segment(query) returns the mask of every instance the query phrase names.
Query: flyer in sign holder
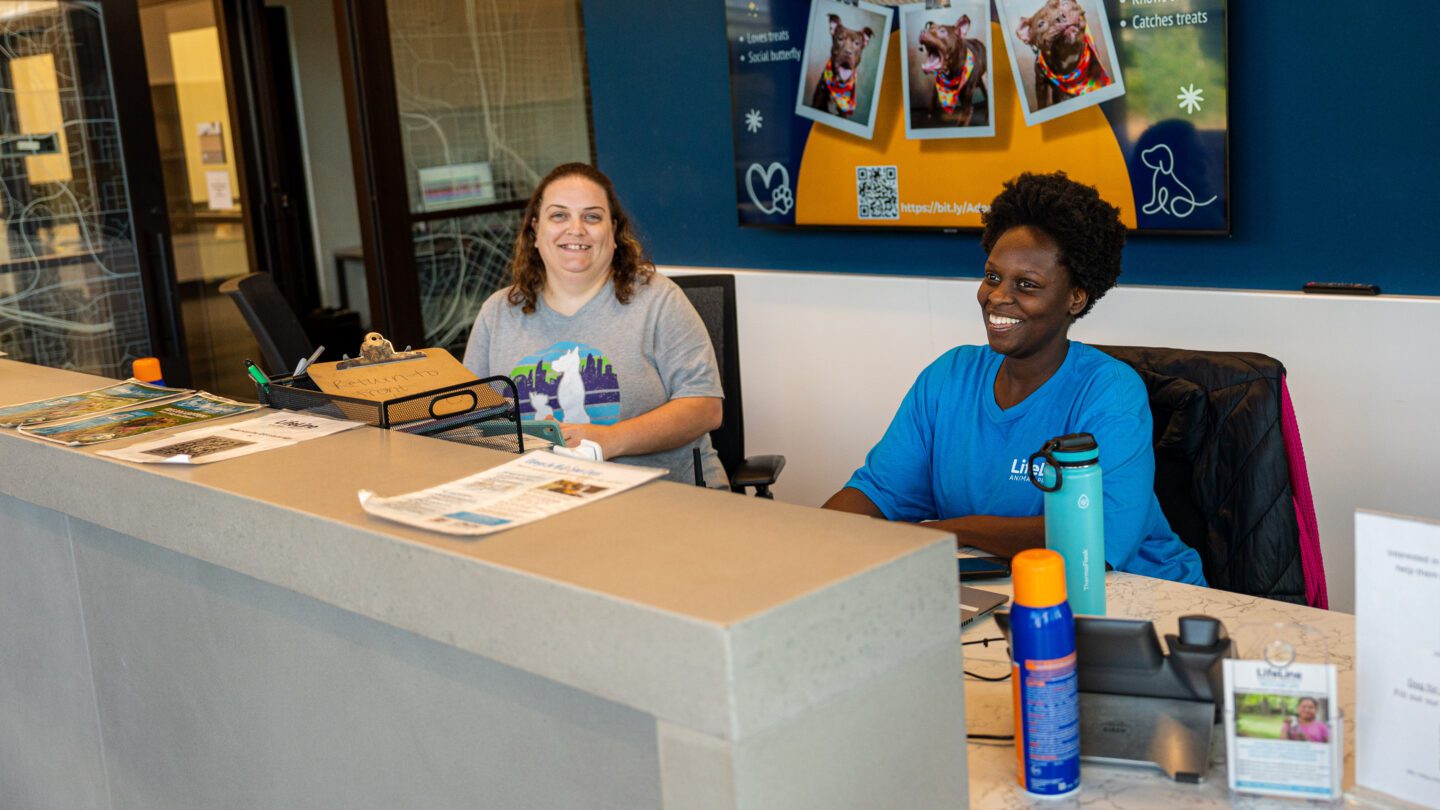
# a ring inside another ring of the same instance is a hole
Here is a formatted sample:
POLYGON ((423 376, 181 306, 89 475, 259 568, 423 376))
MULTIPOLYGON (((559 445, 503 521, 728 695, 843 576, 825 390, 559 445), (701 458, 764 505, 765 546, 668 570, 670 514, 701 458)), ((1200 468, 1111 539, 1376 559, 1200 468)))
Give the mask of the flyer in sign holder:
POLYGON ((1314 658, 1328 657, 1324 651, 1302 650, 1300 642, 1311 635, 1302 625, 1281 624, 1270 627, 1269 639, 1260 650, 1240 653, 1248 658, 1224 660, 1225 704, 1224 718, 1227 744, 1227 771, 1230 788, 1235 792, 1312 799, 1332 799, 1340 797, 1344 770, 1344 722, 1339 700, 1337 669, 1333 663, 1313 663, 1296 660, 1299 653, 1314 658))

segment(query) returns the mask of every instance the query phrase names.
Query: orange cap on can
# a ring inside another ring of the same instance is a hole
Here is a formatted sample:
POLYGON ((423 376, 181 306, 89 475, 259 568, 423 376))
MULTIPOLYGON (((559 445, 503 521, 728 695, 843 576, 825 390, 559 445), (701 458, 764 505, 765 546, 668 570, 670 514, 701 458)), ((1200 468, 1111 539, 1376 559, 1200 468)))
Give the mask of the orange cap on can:
POLYGON ((152 357, 140 357, 133 362, 132 371, 133 377, 139 380, 148 382, 163 379, 158 358, 152 357))
POLYGON ((1044 608, 1060 604, 1067 600, 1064 559, 1058 552, 1049 549, 1037 548, 1020 552, 1012 558, 1011 565, 1014 587, 1014 600, 1017 605, 1035 608, 1044 608))

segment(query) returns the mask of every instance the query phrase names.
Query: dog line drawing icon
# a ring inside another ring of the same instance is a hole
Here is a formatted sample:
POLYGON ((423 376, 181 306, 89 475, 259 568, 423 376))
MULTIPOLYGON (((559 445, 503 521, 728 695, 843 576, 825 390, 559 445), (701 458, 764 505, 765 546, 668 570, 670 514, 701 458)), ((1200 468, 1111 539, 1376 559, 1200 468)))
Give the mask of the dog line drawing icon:
POLYGON ((1174 173, 1175 157, 1167 144, 1159 144, 1141 152, 1141 159, 1144 165, 1152 169, 1151 188, 1151 199, 1141 209, 1146 214, 1164 213, 1179 218, 1185 218, 1191 215, 1196 209, 1213 203, 1218 197, 1214 196, 1203 202, 1196 201, 1194 194, 1174 173))
POLYGON ((751 164, 746 173, 746 188, 751 200, 761 212, 768 215, 779 214, 787 214, 794 207, 794 197, 790 185, 790 176, 785 166, 778 162, 773 162, 764 168, 758 163, 751 164), (770 199, 768 203, 762 202, 757 190, 757 177, 762 191, 768 190, 770 199), (779 183, 772 182, 777 173, 779 177, 779 183))

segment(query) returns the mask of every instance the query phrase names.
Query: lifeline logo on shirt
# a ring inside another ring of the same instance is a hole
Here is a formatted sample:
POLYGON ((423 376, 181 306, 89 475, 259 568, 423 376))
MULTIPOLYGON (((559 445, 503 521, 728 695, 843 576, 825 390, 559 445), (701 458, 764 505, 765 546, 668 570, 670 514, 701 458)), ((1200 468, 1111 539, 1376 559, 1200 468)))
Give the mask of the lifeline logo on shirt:
MULTIPOLYGON (((1012 460, 1009 472, 1009 480, 1014 481, 1029 481, 1027 474, 1028 458, 1017 458, 1012 460)), ((1046 463, 1044 459, 1039 459, 1035 466, 1035 477, 1043 481, 1043 477, 1045 469, 1046 463)))
POLYGON ((618 421, 620 412, 620 391, 618 379, 611 363, 599 349, 571 341, 562 341, 533 355, 526 355, 509 374, 516 383, 523 419, 554 418, 562 422, 612 424, 618 421))

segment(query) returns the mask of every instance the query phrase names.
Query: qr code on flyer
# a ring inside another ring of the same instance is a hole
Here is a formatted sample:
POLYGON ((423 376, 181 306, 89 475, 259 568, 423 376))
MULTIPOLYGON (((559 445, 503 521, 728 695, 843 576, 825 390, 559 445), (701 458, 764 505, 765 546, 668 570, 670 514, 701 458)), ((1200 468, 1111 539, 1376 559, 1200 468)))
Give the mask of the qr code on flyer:
POLYGON ((896 166, 857 166, 857 198, 859 219, 884 219, 899 220, 898 195, 898 175, 896 166))

